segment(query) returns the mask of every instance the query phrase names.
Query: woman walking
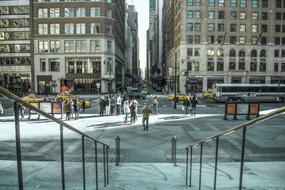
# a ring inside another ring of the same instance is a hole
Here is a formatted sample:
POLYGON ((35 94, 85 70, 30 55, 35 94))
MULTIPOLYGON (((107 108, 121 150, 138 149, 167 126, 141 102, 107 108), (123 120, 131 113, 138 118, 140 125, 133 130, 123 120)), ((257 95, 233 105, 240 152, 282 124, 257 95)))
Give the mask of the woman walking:
POLYGON ((129 102, 130 101, 126 100, 124 102, 124 110, 125 118, 124 123, 127 123, 127 119, 130 112, 130 107, 129 102))

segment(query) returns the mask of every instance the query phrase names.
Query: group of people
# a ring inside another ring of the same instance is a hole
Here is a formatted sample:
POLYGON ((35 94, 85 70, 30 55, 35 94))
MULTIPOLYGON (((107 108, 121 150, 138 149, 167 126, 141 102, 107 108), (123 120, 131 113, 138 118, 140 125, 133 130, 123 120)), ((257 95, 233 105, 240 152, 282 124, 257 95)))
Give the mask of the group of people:
POLYGON ((196 107, 198 103, 196 95, 195 94, 192 98, 186 97, 184 100, 183 105, 184 111, 185 109, 185 114, 186 116, 191 113, 192 114, 190 115, 195 117, 196 113, 196 107))
POLYGON ((111 96, 102 96, 100 100, 99 101, 99 112, 100 116, 108 115, 106 116, 113 115, 119 115, 121 114, 122 106, 122 102, 124 102, 124 98, 122 99, 120 95, 115 96, 109 95, 111 96))
MULTIPOLYGON (((80 103, 77 99, 66 99, 64 102, 63 109, 66 116, 66 120, 71 120, 69 119, 74 118, 76 120, 80 119, 79 118, 79 112, 81 108, 80 103)), ((85 112, 86 104, 85 100, 83 100, 82 103, 82 108, 83 112, 85 112)))

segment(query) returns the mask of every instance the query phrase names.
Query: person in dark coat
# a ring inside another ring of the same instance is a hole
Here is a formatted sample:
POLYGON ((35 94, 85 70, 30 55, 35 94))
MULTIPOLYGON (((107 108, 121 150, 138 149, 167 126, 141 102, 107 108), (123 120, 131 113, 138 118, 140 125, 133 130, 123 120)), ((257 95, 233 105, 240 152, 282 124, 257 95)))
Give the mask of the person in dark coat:
POLYGON ((186 117, 188 113, 189 114, 190 101, 188 97, 186 97, 183 103, 184 108, 185 112, 186 117))
POLYGON ((73 109, 75 116, 75 120, 79 119, 79 109, 80 107, 76 98, 75 100, 74 98, 73 103, 73 109))
POLYGON ((100 116, 104 116, 105 108, 106 106, 105 101, 103 95, 99 101, 100 111, 100 116))
POLYGON ((192 107, 191 111, 191 115, 195 117, 196 111, 196 106, 198 103, 196 95, 194 95, 191 101, 191 105, 192 107))
POLYGON ((71 109, 71 105, 70 100, 66 100, 64 104, 64 111, 66 115, 66 120, 70 120, 71 109))
POLYGON ((86 103, 84 99, 82 103, 82 109, 84 113, 86 108, 86 103))

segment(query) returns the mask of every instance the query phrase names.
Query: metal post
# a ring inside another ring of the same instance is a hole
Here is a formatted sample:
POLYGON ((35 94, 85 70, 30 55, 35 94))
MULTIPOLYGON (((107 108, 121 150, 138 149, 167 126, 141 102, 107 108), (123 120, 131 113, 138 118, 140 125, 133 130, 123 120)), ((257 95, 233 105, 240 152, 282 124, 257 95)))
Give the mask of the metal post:
POLYGON ((97 143, 95 140, 95 176, 96 180, 95 178, 96 182, 96 190, 98 190, 98 154, 97 143))
POLYGON ((173 144, 172 148, 173 160, 172 160, 174 164, 174 166, 177 166, 176 161, 176 144, 177 140, 176 136, 172 138, 172 144, 173 144))
POLYGON ((199 178, 199 190, 201 190, 201 186, 202 174, 202 160, 203 146, 203 142, 201 142, 200 147, 200 163, 199 178))
POLYGON ((190 150, 190 168, 189 181, 189 185, 191 188, 192 184, 192 164, 193 160, 192 159, 193 148, 191 145, 190 150))
POLYGON ((63 125, 60 125, 60 140, 61 156, 61 170, 62 186, 62 190, 65 190, 65 171, 64 167, 65 169, 64 164, 64 147, 63 132, 63 125))
POLYGON ((174 67, 175 71, 175 75, 174 78, 175 76, 174 81, 174 109, 177 109, 177 104, 176 100, 177 92, 177 53, 175 53, 175 69, 174 67))
POLYGON ((19 104, 18 102, 14 102, 14 106, 15 122, 15 128, 16 146, 16 152, 17 164, 18 180, 18 184, 19 190, 23 190, 23 182, 22 167, 21 150, 20 130, 19 113, 19 104))
POLYGON ((103 146, 103 162, 104 176, 104 187, 106 187, 107 186, 106 181, 106 156, 105 151, 106 153, 106 148, 104 144, 103 146))
POLYGON ((83 190, 87 189, 86 188, 86 184, 85 171, 85 150, 84 139, 85 141, 83 134, 82 136, 82 160, 83 174, 83 190))
POLYGON ((217 136, 216 139, 216 145, 215 160, 215 164, 214 179, 214 190, 216 190, 216 186, 217 176, 217 170, 218 156, 218 152, 219 140, 219 136, 217 136))
POLYGON ((188 167, 189 153, 189 149, 187 146, 186 151, 186 188, 188 185, 188 167))
POLYGON ((106 162, 107 160, 106 165, 106 169, 107 181, 107 185, 109 185, 109 161, 108 156, 109 150, 109 146, 107 146, 106 151, 106 162))
POLYGON ((120 138, 118 135, 115 140, 116 140, 116 166, 118 166, 120 162, 120 138))
POLYGON ((245 147, 245 143, 246 131, 246 127, 244 127, 243 130, 242 146, 241 154, 241 158, 240 173, 239 188, 239 190, 242 190, 243 172, 244 166, 244 161, 245 147))

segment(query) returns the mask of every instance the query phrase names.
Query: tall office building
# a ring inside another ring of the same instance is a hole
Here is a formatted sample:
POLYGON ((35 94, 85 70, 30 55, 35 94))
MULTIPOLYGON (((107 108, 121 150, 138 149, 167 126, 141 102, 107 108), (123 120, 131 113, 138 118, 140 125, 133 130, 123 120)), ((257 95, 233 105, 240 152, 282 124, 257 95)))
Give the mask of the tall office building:
POLYGON ((5 1, 1 0, 0 3, 1 4, 0 9, 0 85, 8 89, 14 93, 18 95, 22 95, 28 92, 32 87, 31 85, 32 81, 32 73, 31 66, 32 62, 31 55, 31 33, 30 29, 31 25, 31 17, 30 0, 9 0, 5 1))
POLYGON ((36 92, 41 93, 49 93, 67 89, 77 93, 94 93, 98 92, 105 93, 109 93, 114 92, 123 86, 123 74, 125 58, 125 25, 125 4, 124 0, 88 1, 59 1, 33 0, 33 33, 35 82, 36 92))
POLYGON ((210 89, 214 83, 285 83, 285 35, 285 0, 231 0, 227 1, 223 0, 208 0, 204 1, 198 0, 179 0, 174 2, 173 0, 165 0, 163 14, 164 39, 163 44, 164 52, 168 67, 169 80, 169 85, 173 90, 174 75, 175 65, 177 69, 178 90, 182 92, 199 91, 210 89))

